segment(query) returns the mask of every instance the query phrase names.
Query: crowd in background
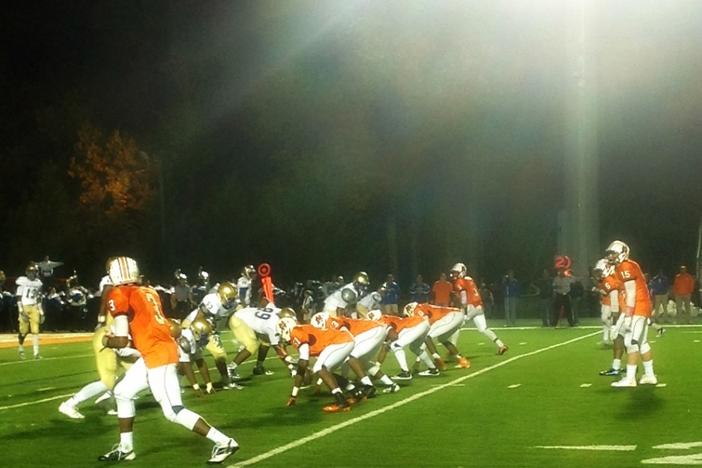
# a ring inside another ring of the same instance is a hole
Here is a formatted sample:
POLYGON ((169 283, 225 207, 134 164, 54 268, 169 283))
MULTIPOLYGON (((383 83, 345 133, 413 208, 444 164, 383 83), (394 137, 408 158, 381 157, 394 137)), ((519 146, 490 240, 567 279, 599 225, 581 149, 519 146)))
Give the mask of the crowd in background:
MULTIPOLYGON (((476 278, 487 318, 504 319, 505 326, 515 326, 518 319, 538 319, 544 328, 562 325, 577 326, 580 317, 598 316, 599 312, 598 297, 590 291, 590 278, 577 278, 560 270, 544 269, 539 277, 528 281, 520 281, 511 268, 497 281, 489 282, 476 278)), ((42 329, 68 331, 91 331, 94 327, 100 301, 98 287, 93 289, 80 283, 77 273, 64 277, 54 275, 54 267, 41 269, 41 265, 61 265, 46 258, 40 263, 40 278, 44 283, 42 304, 46 317, 42 329)), ((360 305, 369 309, 376 307, 389 314, 396 315, 407 302, 430 302, 437 305, 451 306, 451 283, 443 272, 433 281, 427 282, 420 273, 408 287, 401 287, 393 274, 387 274, 384 281, 377 286, 376 293, 360 305)), ((689 323, 693 316, 693 304, 698 287, 696 278, 683 265, 671 279, 661 270, 648 279, 654 306, 654 315, 661 321, 689 323)), ((176 270, 173 278, 160 284, 150 282, 161 295, 167 313, 174 317, 181 318, 194 309, 211 287, 208 273, 201 266, 191 279, 180 269, 176 270)), ((299 312, 301 319, 323 309, 324 299, 344 284, 344 276, 335 275, 326 280, 310 280, 275 289, 277 305, 292 307, 299 312)), ((12 332, 17 329, 14 277, 7 277, 0 269, 0 331, 12 332)), ((242 278, 231 278, 232 283, 242 282, 242 278)))

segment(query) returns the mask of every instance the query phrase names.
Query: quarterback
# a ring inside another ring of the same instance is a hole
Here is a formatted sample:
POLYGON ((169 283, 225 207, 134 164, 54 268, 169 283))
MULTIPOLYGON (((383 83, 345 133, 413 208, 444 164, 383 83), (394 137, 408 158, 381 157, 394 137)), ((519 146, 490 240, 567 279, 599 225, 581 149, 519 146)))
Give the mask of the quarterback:
POLYGON ((626 370, 626 375, 620 380, 612 383, 612 387, 633 387, 637 386, 636 375, 638 360, 642 361, 644 372, 638 383, 654 385, 658 383, 654 373, 651 347, 647 340, 648 326, 648 320, 651 316, 652 304, 646 280, 639 264, 629 258, 630 250, 627 244, 618 240, 612 242, 606 250, 606 255, 609 262, 615 266, 616 277, 622 282, 625 292, 625 298, 622 308, 624 336, 624 343, 628 354, 626 370))
POLYGON ((130 333, 141 357, 126 373, 124 377, 114 388, 119 421, 120 441, 108 452, 97 458, 101 461, 112 461, 133 460, 135 456, 133 445, 133 425, 135 413, 134 399, 139 392, 149 388, 155 399, 160 405, 166 419, 179 424, 212 441, 214 446, 208 463, 220 463, 240 448, 236 441, 208 424, 199 415, 183 407, 176 367, 178 360, 178 346, 171 335, 170 324, 163 314, 160 300, 157 292, 151 288, 139 286, 140 273, 136 261, 128 257, 115 257, 108 262, 108 271, 113 287, 106 293, 107 310, 114 320, 114 334, 103 337, 103 344, 110 348, 121 348, 127 345, 130 333))

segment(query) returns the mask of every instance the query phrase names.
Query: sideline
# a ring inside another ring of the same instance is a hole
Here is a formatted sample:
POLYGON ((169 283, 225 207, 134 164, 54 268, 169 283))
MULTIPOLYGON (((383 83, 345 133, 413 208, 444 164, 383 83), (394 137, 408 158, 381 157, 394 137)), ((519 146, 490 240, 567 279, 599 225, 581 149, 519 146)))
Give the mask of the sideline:
POLYGON ((583 340, 599 334, 600 330, 559 343, 535 350, 528 353, 522 354, 464 376, 452 380, 448 382, 413 395, 392 404, 319 431, 310 435, 273 449, 256 456, 226 467, 234 468, 256 464, 267 459, 325 436, 347 427, 382 414, 410 403, 414 401, 483 374, 518 360, 522 359, 583 340))

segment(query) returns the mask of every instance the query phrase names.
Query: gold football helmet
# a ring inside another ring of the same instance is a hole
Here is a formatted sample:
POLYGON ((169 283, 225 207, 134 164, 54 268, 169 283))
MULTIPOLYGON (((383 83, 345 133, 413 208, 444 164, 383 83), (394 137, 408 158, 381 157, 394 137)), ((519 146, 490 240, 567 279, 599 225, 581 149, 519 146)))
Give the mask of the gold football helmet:
POLYGON ((217 291, 223 306, 228 309, 234 307, 238 294, 237 288, 230 282, 222 282, 219 286, 217 291))
POLYGON ((201 338, 207 336, 211 333, 213 329, 212 325, 209 321, 202 317, 197 317, 190 325, 189 327, 192 332, 194 337, 196 341, 200 341, 201 338))
POLYGON ((172 319, 169 319, 170 330, 170 334, 173 338, 177 338, 180 337, 182 331, 181 326, 179 321, 171 318, 172 319))
POLYGON ((358 284, 359 285, 368 286, 369 284, 369 277, 367 273, 363 271, 359 271, 354 277, 354 283, 358 284))
POLYGON ((252 265, 247 265, 243 267, 242 272, 242 276, 243 276, 248 279, 251 279, 254 274, 255 274, 256 270, 254 266, 252 265))
POLYGON ((280 310, 279 315, 281 318, 284 317, 289 317, 295 319, 296 319, 296 315, 295 310, 289 307, 285 307, 280 310))

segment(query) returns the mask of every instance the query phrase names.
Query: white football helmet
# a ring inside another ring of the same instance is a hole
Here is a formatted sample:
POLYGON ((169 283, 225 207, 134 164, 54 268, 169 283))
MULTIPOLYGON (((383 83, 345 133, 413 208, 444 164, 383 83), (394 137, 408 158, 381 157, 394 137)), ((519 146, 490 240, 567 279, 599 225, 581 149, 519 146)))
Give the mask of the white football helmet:
POLYGON ((407 304, 406 304, 404 308, 403 309, 403 315, 407 317, 413 316, 415 310, 419 303, 415 302, 411 302, 407 304))
POLYGON ((278 333, 279 333, 283 341, 289 342, 291 338, 291 334, 293 329, 297 324, 296 320, 290 317, 281 317, 276 325, 278 333))
POLYGON ((325 312, 320 312, 313 315, 310 319, 310 324, 316 328, 323 329, 327 329, 327 322, 330 317, 329 313, 325 312))
POLYGON ((119 257, 114 257, 108 260, 107 268, 107 272, 113 285, 117 285, 133 283, 138 283, 140 279, 140 272, 136 261, 129 257, 121 256, 119 257))
POLYGON ((593 269, 593 273, 596 279, 600 279, 609 276, 613 273, 613 267, 610 262, 605 258, 601 258, 603 259, 598 260, 595 265, 593 269))
POLYGON ((627 244, 619 240, 615 240, 607 247, 606 252, 606 256, 610 263, 614 263, 618 264, 628 259, 629 257, 630 250, 627 244))
POLYGON ((382 314, 380 310, 374 309, 376 310, 371 310, 367 313, 366 318, 369 320, 377 321, 381 320, 382 316, 382 314))
POLYGON ((450 277, 454 279, 463 278, 466 276, 467 272, 467 268, 465 264, 461 262, 457 263, 451 268, 450 273, 450 277))

